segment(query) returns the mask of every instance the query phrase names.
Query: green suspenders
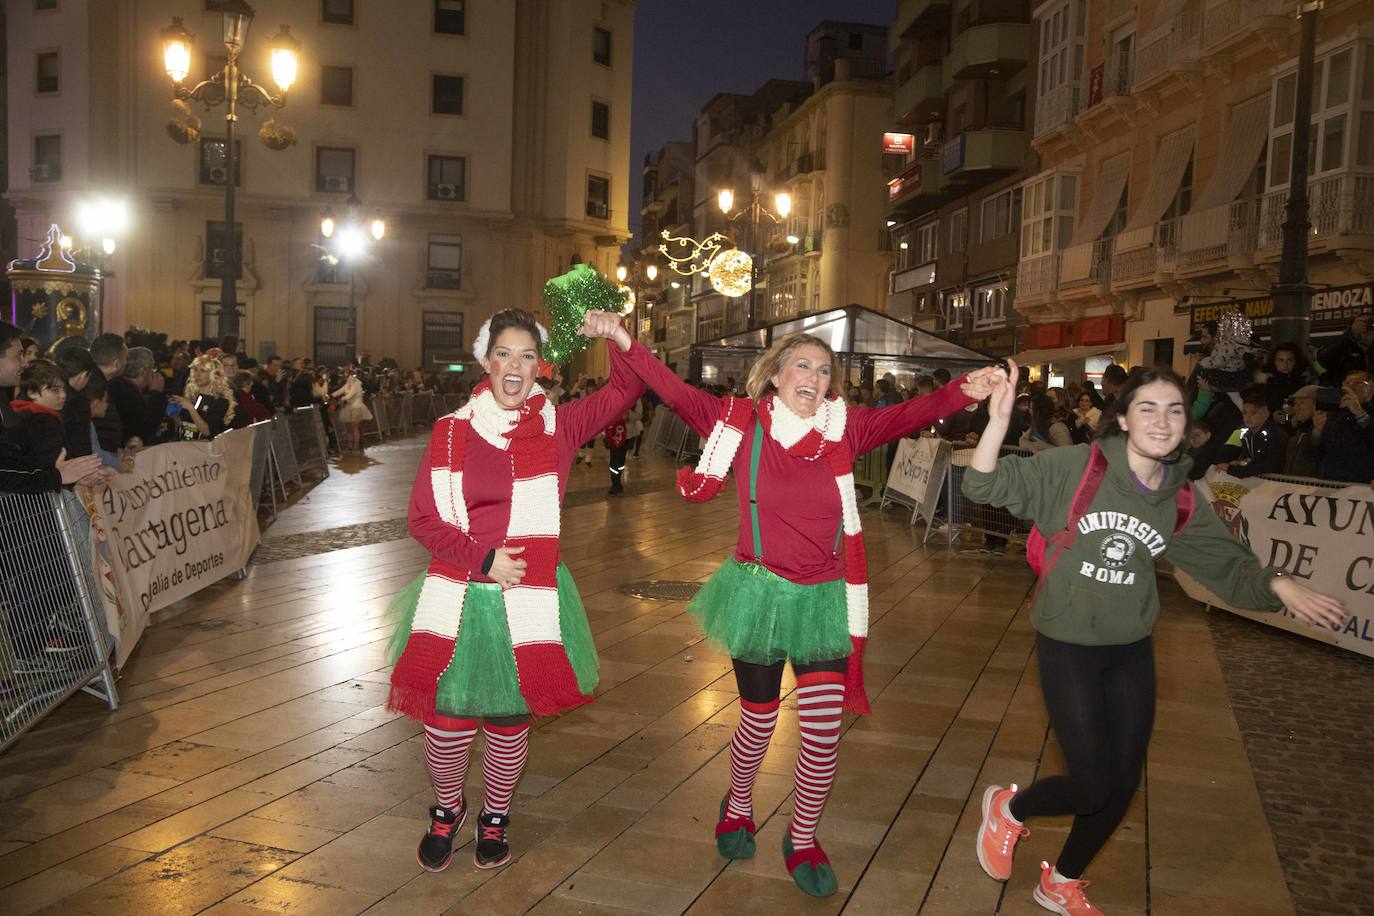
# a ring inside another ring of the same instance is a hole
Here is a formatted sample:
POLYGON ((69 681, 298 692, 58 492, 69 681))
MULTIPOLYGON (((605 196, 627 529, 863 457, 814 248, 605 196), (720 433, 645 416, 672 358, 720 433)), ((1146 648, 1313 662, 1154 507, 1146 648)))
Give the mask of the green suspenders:
MULTIPOLYGON (((764 432, 760 421, 756 415, 756 420, 751 455, 749 489, 749 498, 754 556, 755 560, 762 560, 762 543, 759 516, 757 486, 764 432)), ((836 535, 834 550, 838 552, 843 534, 843 519, 836 535)))
POLYGON ((762 560, 762 544, 758 505, 757 485, 763 438, 764 434, 761 422, 756 415, 756 419, 751 456, 749 488, 749 497, 754 556, 756 560, 762 560))

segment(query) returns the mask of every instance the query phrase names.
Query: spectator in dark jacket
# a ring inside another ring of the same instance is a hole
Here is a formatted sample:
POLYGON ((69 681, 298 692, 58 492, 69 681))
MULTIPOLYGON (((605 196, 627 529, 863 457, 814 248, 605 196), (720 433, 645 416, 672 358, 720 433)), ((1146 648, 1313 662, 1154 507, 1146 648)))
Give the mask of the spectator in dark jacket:
POLYGON ((68 457, 78 457, 93 453, 91 430, 92 419, 88 389, 96 382, 101 391, 105 390, 104 377, 87 349, 83 347, 69 347, 56 354, 54 361, 67 380, 67 399, 61 410, 64 422, 68 457))
POLYGON ((1267 390, 1270 402, 1279 407, 1299 389, 1316 381, 1309 362, 1296 344, 1284 343, 1275 347, 1268 357, 1263 368, 1256 376, 1256 380, 1267 390))
POLYGON ((1333 387, 1341 383, 1354 371, 1374 372, 1374 322, 1369 314, 1354 317, 1347 331, 1339 340, 1320 351, 1318 360, 1325 372, 1322 381, 1333 387))
POLYGON ((1369 371, 1359 370, 1349 374, 1344 381, 1339 409, 1334 411, 1316 410, 1313 419, 1313 434, 1306 450, 1306 458, 1317 461, 1320 477, 1328 480, 1367 483, 1374 482, 1374 403, 1374 378, 1369 371))
MULTIPOLYGON (((122 336, 112 333, 105 333, 97 337, 91 344, 90 353, 99 370, 108 383, 123 374, 127 357, 127 347, 122 336)), ((123 428, 119 411, 111 408, 103 418, 97 418, 96 426, 100 446, 108 451, 115 452, 124 447, 128 439, 123 428)))
POLYGON ((1315 398, 1319 385, 1308 385, 1297 390, 1285 403, 1287 420, 1286 427, 1289 434, 1288 455, 1284 473, 1290 475, 1316 478, 1319 472, 1318 464, 1307 457, 1314 429, 1315 398))
POLYGON ((110 396, 112 404, 119 413, 126 440, 135 437, 144 445, 151 445, 158 441, 160 431, 165 415, 167 401, 164 392, 165 377, 158 373, 152 351, 143 347, 132 347, 127 352, 125 370, 122 376, 110 380, 110 396))
MULTIPOLYGON (((35 454, 30 433, 22 419, 10 406, 9 402, 0 401, 0 492, 40 493, 56 491, 64 484, 75 483, 100 473, 100 459, 91 455, 69 460, 62 451, 55 462, 45 462, 35 454)), ((21 369, 21 333, 19 328, 7 322, 0 321, 0 387, 14 388, 19 384, 21 369)))
POLYGON ((67 384, 56 364, 45 359, 33 359, 21 372, 16 392, 18 397, 9 405, 21 419, 28 432, 30 452, 36 460, 55 467, 57 459, 66 447, 65 428, 61 412, 67 398, 67 384))
POLYGON ((1240 444, 1233 446, 1228 445, 1222 454, 1218 468, 1235 477, 1243 478, 1265 474, 1283 474, 1287 460, 1288 434, 1273 418, 1273 412, 1267 389, 1255 386, 1242 394, 1242 414, 1244 425, 1240 432, 1240 444))
POLYGON ((1202 480, 1210 468, 1215 464, 1217 449, 1213 442, 1212 431, 1208 423, 1203 418, 1190 421, 1188 436, 1189 449, 1187 453, 1192 462, 1189 474, 1189 480, 1202 480))

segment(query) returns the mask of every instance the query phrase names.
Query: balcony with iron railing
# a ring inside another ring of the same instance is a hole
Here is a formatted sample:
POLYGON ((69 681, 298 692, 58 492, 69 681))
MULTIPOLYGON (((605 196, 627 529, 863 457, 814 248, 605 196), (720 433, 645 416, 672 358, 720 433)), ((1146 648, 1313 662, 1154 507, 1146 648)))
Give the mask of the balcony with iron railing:
POLYGON ((1040 137, 1056 129, 1073 122, 1086 98, 1084 86, 1081 81, 1072 80, 1046 93, 1036 100, 1034 128, 1034 137, 1040 137))
POLYGON ((1200 72, 1201 14, 1193 10, 1182 14, 1174 21, 1154 30, 1140 39, 1133 84, 1136 92, 1159 84, 1172 73, 1200 72))
POLYGON ((1071 246, 1065 249, 1060 256, 1060 265, 1058 287, 1061 291, 1099 287, 1105 292, 1110 282, 1112 274, 1112 255, 1114 238, 1107 238, 1071 246))
POLYGON ((1039 297, 1054 292, 1057 287, 1059 270, 1059 253, 1050 253, 1020 261, 1017 267, 1017 298, 1039 297))
POLYGON ((1239 266, 1248 266, 1252 261, 1258 237, 1258 224, 1256 218, 1258 200, 1246 199, 1187 214, 1180 219, 1177 269, 1180 274, 1202 275, 1211 272, 1223 271, 1239 266))
POLYGON ((1178 258, 1179 219, 1120 233, 1114 240, 1111 262, 1111 277, 1113 288, 1132 288, 1156 282, 1163 276, 1173 276, 1178 258))
MULTIPOLYGON (((1346 174, 1332 176, 1311 182, 1309 186, 1309 218, 1313 242, 1330 242, 1340 236, 1359 235, 1374 235, 1374 174, 1346 174)), ((1286 189, 1268 193, 1263 199, 1260 212, 1258 248, 1263 251, 1282 248, 1288 193, 1286 189)))
POLYGON ((1270 45, 1277 45, 1279 36, 1296 27, 1292 14, 1296 6, 1293 0, 1223 0, 1207 7, 1203 15, 1201 47, 1211 53, 1230 50, 1253 40, 1270 45))

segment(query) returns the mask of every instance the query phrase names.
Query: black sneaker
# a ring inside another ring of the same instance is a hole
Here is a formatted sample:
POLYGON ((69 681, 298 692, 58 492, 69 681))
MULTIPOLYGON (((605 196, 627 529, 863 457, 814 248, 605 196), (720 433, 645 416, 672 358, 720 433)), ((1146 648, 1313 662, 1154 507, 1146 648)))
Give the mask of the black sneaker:
POLYGON ((490 813, 483 811, 479 817, 476 829, 476 840, 474 860, 477 867, 487 869, 495 868, 506 864, 511 857, 507 840, 507 830, 510 816, 490 813))
POLYGON ((452 856, 452 848, 454 835, 462 826, 465 821, 468 809, 465 797, 463 797, 461 807, 457 813, 437 805, 429 809, 431 820, 430 828, 417 846, 417 862, 425 870, 431 872, 442 872, 450 863, 452 856))

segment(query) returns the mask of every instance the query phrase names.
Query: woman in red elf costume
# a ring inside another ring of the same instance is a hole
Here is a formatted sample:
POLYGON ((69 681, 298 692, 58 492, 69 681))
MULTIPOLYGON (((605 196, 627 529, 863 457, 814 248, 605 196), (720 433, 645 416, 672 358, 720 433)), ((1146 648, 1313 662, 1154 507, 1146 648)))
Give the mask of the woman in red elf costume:
POLYGON ((862 656, 868 621, 867 570, 852 472, 854 460, 868 451, 927 426, 990 393, 993 368, 979 370, 929 395, 879 410, 849 405, 831 387, 841 382, 837 362, 827 343, 812 335, 794 333, 777 342, 752 366, 747 383, 748 398, 719 398, 689 386, 641 347, 628 353, 627 364, 699 435, 709 436, 696 470, 681 469, 677 489, 689 501, 704 502, 718 493, 732 468, 739 494, 740 522, 736 552, 708 581, 689 606, 710 638, 731 655, 741 698, 741 720, 730 745, 731 782, 714 829, 719 853, 726 858, 751 858, 756 850, 751 791, 776 724, 783 664, 790 659, 796 678, 801 747, 796 766, 794 812, 781 842, 785 864, 796 884, 809 895, 828 896, 837 890, 836 876, 814 833, 834 779, 842 711, 870 712, 862 678, 862 656))
POLYGON ((552 715, 590 701, 597 679, 598 660, 581 600, 559 556, 560 505, 576 451, 643 394, 643 384, 626 367, 622 353, 632 343, 613 314, 590 312, 581 332, 588 337, 616 337, 608 383, 593 395, 556 407, 535 384, 546 333, 527 311, 511 309, 497 313, 482 328, 473 347, 487 374, 465 406, 436 423, 411 494, 409 531, 433 556, 427 572, 400 593, 393 606, 402 618, 392 642, 394 665, 388 706, 424 724, 426 760, 437 792, 429 829, 416 848, 420 866, 438 872, 451 862, 453 839, 468 815, 463 789, 470 745, 480 727, 486 739, 483 760, 485 798, 476 826, 475 865, 495 869, 510 859, 507 835, 511 799, 526 759, 531 715, 552 715))

